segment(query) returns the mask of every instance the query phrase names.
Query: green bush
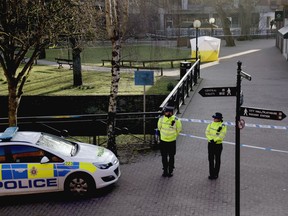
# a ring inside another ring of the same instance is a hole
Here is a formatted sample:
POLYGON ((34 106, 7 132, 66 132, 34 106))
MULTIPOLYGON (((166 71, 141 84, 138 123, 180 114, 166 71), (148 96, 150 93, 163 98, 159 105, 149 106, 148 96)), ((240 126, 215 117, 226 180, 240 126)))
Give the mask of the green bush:
POLYGON ((173 83, 169 82, 167 85, 167 91, 172 91, 174 88, 175 87, 173 83))

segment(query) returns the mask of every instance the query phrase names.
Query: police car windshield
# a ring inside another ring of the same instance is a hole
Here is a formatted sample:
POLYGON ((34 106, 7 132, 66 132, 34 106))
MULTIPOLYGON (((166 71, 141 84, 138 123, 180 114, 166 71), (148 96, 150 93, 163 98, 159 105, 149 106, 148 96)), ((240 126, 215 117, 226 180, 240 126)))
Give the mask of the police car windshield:
POLYGON ((46 147, 52 150, 54 151, 52 152, 57 152, 63 155, 68 156, 74 156, 76 153, 77 148, 76 143, 73 143, 59 137, 47 134, 42 133, 42 134, 37 143, 37 145, 46 147))

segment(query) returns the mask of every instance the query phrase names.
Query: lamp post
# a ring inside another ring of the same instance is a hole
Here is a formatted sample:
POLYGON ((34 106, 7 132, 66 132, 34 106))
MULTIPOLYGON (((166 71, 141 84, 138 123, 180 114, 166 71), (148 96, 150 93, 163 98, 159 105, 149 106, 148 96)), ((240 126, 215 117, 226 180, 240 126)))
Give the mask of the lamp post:
POLYGON ((193 23, 193 27, 196 28, 196 62, 198 59, 198 28, 201 27, 201 21, 197 20, 196 19, 193 23))
POLYGON ((215 22, 215 18, 211 17, 209 20, 209 22, 211 25, 211 38, 213 35, 213 25, 215 22))

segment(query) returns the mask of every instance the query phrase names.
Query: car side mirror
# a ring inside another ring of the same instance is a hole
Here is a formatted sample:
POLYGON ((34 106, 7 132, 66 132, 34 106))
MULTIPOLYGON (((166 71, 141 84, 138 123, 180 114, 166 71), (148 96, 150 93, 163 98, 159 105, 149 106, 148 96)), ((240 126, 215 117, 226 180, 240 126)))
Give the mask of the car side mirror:
POLYGON ((68 137, 69 135, 69 134, 68 130, 62 130, 61 132, 61 136, 64 137, 68 137))
POLYGON ((121 130, 122 134, 129 134, 129 129, 127 127, 123 127, 121 130))

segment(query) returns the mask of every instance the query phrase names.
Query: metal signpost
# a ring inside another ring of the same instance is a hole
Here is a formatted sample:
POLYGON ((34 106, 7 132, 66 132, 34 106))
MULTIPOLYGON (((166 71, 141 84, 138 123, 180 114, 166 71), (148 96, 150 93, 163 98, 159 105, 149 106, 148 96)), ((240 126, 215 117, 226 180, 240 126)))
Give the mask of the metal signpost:
POLYGON ((243 116, 255 118, 259 118, 275 120, 281 120, 285 118, 286 116, 282 111, 270 110, 265 109, 261 108, 245 107, 240 107, 240 115, 243 116))
POLYGON ((202 88, 199 92, 200 95, 204 97, 208 97, 221 96, 236 96, 236 87, 212 87, 210 88, 202 88))
POLYGON ((283 120, 286 116, 282 111, 270 110, 265 109, 261 108, 245 107, 241 107, 243 100, 243 93, 241 89, 241 82, 243 78, 251 81, 252 77, 241 69, 242 62, 238 61, 237 64, 238 65, 237 70, 237 83, 236 87, 220 87, 202 88, 198 93, 204 97, 211 97, 232 96, 236 96, 236 108, 235 131, 235 215, 240 216, 240 129, 244 128, 246 122, 242 119, 240 119, 240 116, 243 116, 255 118, 259 118, 277 120, 283 120))
POLYGON ((144 87, 143 104, 143 113, 144 111, 143 120, 143 128, 144 142, 146 142, 146 126, 145 128, 146 121, 145 117, 146 107, 146 85, 154 85, 154 71, 134 71, 134 77, 135 85, 143 85, 144 87))
POLYGON ((242 63, 238 61, 237 66, 238 64, 237 73, 237 86, 235 87, 220 87, 202 88, 198 93, 204 97, 229 96, 236 96, 236 118, 235 122, 236 137, 235 160, 235 214, 236 216, 240 216, 240 129, 244 128, 245 124, 245 120, 240 120, 240 106, 242 105, 243 101, 243 94, 241 90, 241 79, 244 78, 250 81, 251 81, 251 76, 248 74, 242 71, 241 67, 242 63))
POLYGON ((242 119, 240 119, 240 116, 244 116, 248 117, 268 119, 275 120, 282 120, 287 116, 281 111, 270 110, 261 108, 245 107, 241 107, 243 100, 243 93, 241 89, 241 82, 243 78, 251 82, 252 77, 241 69, 242 62, 238 61, 237 64, 238 65, 237 70, 237 83, 236 87, 220 87, 202 88, 198 93, 204 97, 225 96, 236 96, 236 108, 235 131, 235 216, 240 216, 240 129, 243 129, 245 125, 245 121, 242 119))
POLYGON ((241 90, 241 82, 242 78, 244 78, 250 81, 252 79, 250 75, 242 71, 241 67, 242 63, 242 62, 238 61, 237 64, 237 84, 236 89, 237 87, 236 94, 236 109, 235 130, 235 214, 236 216, 240 216, 240 129, 242 129, 243 128, 245 123, 244 120, 240 120, 240 106, 242 105, 243 101, 243 94, 241 90))

